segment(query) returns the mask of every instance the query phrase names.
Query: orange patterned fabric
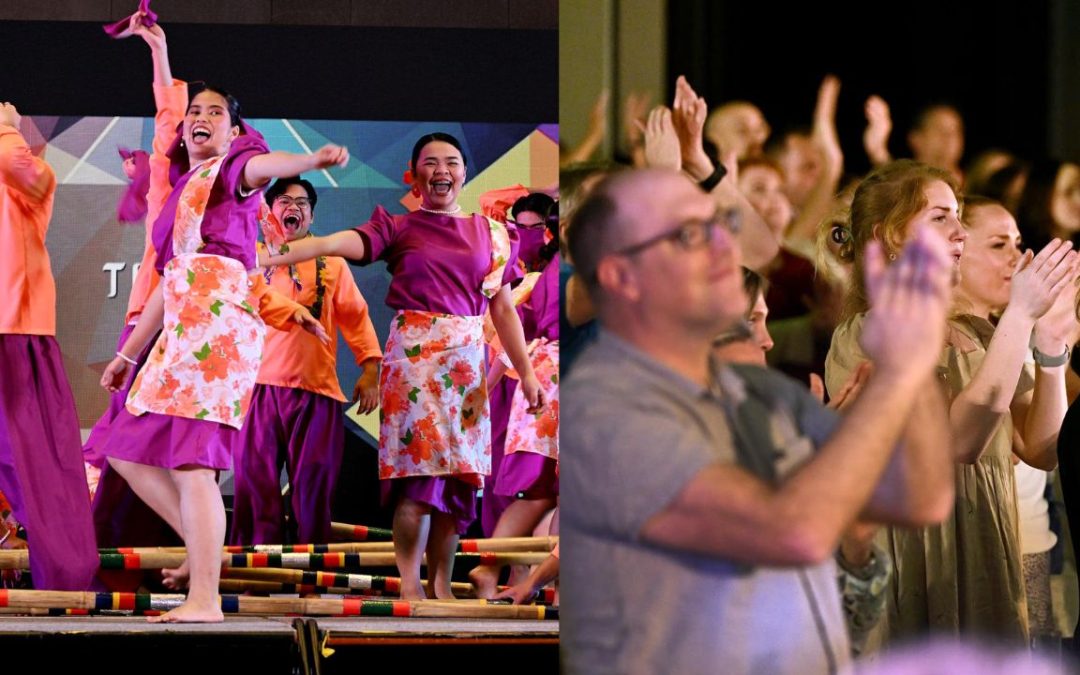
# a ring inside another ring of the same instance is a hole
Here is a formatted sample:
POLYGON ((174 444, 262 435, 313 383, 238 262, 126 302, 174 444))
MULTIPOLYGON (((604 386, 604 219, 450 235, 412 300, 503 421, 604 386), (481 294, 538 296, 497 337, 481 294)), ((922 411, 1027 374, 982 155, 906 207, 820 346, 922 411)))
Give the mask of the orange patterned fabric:
POLYGON ((545 407, 538 413, 527 413, 528 406, 521 386, 517 387, 513 396, 504 453, 531 452, 559 460, 559 445, 558 441, 559 417, 558 381, 559 377, 559 341, 550 342, 542 338, 534 343, 530 358, 545 397, 545 407))
POLYGON ((411 310, 399 311, 392 323, 381 372, 380 479, 420 476, 452 476, 479 487, 491 467, 490 429, 481 317, 466 317, 411 310))
POLYGON ((201 225, 210 192, 221 165, 221 157, 206 161, 185 186, 180 198, 173 233, 174 258, 166 264, 163 279, 165 318, 162 332, 145 365, 136 378, 127 401, 128 410, 135 415, 149 412, 217 422, 240 429, 248 408, 260 362, 265 333, 263 322, 256 314, 247 273, 242 263, 231 258, 198 253, 202 246, 201 225))
POLYGON ((491 269, 484 279, 482 286, 481 293, 489 299, 494 297, 503 286, 504 271, 511 254, 511 247, 509 235, 505 225, 493 219, 488 218, 492 241, 492 265, 491 269))

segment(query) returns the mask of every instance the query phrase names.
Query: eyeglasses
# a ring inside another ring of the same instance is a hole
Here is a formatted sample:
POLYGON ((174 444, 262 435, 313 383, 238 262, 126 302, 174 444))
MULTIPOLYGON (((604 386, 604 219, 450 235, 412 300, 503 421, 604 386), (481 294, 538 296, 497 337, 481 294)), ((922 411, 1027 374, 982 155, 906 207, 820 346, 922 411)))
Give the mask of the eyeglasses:
POLYGON ((286 207, 293 205, 295 205, 299 208, 303 209, 311 207, 311 200, 307 198, 295 198, 285 195, 280 195, 274 199, 274 204, 279 204, 286 207))
POLYGON ((707 220, 692 220, 684 222, 674 229, 633 245, 614 252, 615 254, 628 256, 637 254, 655 245, 665 241, 671 241, 684 250, 689 251, 703 248, 713 240, 716 228, 722 227, 732 236, 737 235, 741 227, 740 212, 736 209, 719 211, 711 218, 707 220))

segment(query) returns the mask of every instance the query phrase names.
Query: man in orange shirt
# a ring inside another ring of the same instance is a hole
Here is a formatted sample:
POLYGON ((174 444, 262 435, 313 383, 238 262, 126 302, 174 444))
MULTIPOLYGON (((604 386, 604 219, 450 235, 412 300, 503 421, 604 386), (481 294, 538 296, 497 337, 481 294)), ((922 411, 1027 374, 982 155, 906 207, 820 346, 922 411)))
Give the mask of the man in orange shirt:
POLYGON ((0 380, 0 489, 11 502, 15 517, 27 529, 33 582, 38 589, 85 590, 91 587, 99 562, 92 524, 88 489, 82 460, 78 418, 59 346, 55 339, 55 285, 45 244, 57 182, 51 167, 33 154, 19 130, 21 118, 13 104, 0 103, 0 252, 0 361, 3 365, 3 376, 0 380))
MULTIPOLYGON (((291 504, 295 527, 289 530, 294 542, 319 543, 329 541, 332 492, 344 449, 344 428, 341 404, 346 401, 336 377, 336 340, 327 345, 303 330, 280 331, 268 327, 262 362, 247 419, 242 429, 235 434, 232 447, 235 477, 235 494, 230 544, 238 545, 284 542, 284 512, 279 478, 283 463, 287 468, 291 489, 291 504)), ((272 267, 265 272, 268 283, 282 294, 307 307, 332 337, 339 328, 362 371, 354 391, 362 412, 370 412, 378 406, 378 371, 382 352, 364 300, 344 259, 337 257, 322 257, 295 265, 272 267)), ((310 182, 299 178, 283 178, 274 183, 264 195, 274 215, 282 224, 290 241, 308 236, 318 195, 310 182)))

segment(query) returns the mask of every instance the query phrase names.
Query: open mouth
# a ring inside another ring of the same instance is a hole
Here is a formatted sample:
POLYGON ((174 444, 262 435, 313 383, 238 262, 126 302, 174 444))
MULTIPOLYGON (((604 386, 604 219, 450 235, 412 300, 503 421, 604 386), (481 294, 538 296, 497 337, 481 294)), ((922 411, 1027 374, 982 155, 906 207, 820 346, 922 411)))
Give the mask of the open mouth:
POLYGON ((297 229, 301 223, 300 217, 294 214, 289 214, 284 217, 283 221, 283 225, 287 228, 293 230, 297 229))
POLYGON ((436 195, 443 196, 450 194, 453 185, 451 181, 440 180, 430 182, 432 192, 436 195))
POLYGON ((200 126, 192 129, 191 134, 192 142, 199 144, 203 143, 209 140, 212 135, 210 130, 204 127, 200 126))

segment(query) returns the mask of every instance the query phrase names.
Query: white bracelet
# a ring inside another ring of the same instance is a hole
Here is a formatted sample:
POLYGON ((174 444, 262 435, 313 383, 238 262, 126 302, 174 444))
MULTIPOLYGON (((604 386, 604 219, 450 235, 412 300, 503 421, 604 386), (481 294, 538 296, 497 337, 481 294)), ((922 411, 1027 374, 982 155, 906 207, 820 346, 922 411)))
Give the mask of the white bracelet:
POLYGON ((128 357, 119 351, 117 350, 116 355, 126 362, 131 365, 137 365, 137 361, 133 359, 128 357))

